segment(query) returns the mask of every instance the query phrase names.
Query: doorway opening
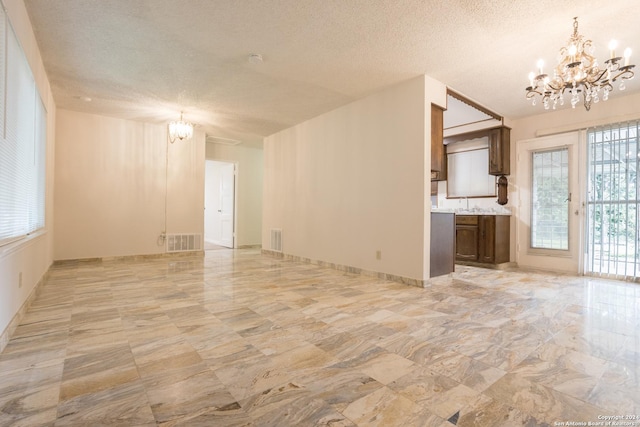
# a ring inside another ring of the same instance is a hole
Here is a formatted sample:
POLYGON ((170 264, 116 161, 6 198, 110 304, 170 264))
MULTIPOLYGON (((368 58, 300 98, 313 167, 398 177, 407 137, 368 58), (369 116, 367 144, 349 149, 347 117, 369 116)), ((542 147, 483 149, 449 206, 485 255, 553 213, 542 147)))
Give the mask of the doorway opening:
POLYGON ((205 211, 204 215, 205 249, 228 248, 235 248, 235 233, 236 169, 235 163, 210 160, 206 160, 205 173, 205 211))

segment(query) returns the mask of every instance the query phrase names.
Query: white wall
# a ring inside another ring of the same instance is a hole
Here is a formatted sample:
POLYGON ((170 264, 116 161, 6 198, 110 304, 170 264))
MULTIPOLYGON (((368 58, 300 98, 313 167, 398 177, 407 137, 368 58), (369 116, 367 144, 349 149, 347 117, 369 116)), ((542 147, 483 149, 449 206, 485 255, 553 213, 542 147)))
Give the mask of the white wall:
POLYGON ((212 143, 206 143, 206 159, 235 163, 237 167, 237 173, 236 190, 238 199, 236 203, 236 247, 257 245, 261 245, 262 233, 263 176, 263 149, 238 146, 229 146, 212 143))
POLYGON ((10 21, 21 44, 31 68, 39 91, 47 112, 46 208, 45 231, 23 241, 4 246, 0 250, 0 335, 5 333, 11 322, 48 269, 52 262, 53 256, 53 222, 54 218, 53 203, 54 155, 54 138, 55 132, 56 110, 48 81, 29 19, 22 0, 3 0, 10 21), (18 279, 22 272, 22 288, 18 287, 18 279))
POLYGON ((58 236, 65 236, 55 242, 55 260, 164 253, 165 248, 158 239, 161 233, 204 233, 204 134, 196 132, 193 139, 168 144, 166 126, 113 118, 59 109, 56 136, 56 164, 55 231, 58 236))
POLYGON ((430 167, 430 149, 424 149, 430 145, 430 104, 436 99, 441 106, 445 101, 445 86, 425 76, 421 76, 335 110, 268 137, 264 141, 265 170, 262 242, 265 249, 269 249, 271 228, 282 229, 283 252, 291 255, 415 279, 423 280, 429 277, 430 167), (383 257, 376 259, 378 249, 383 257))

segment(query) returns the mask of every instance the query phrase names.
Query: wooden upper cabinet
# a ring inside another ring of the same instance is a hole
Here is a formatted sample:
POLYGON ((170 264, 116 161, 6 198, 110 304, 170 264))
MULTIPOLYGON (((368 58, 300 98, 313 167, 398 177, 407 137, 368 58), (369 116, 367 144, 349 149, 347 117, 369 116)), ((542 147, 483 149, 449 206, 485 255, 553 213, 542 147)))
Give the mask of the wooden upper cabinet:
POLYGON ((489 133, 489 174, 497 176, 510 174, 510 129, 503 126, 502 127, 491 129, 489 133))
POLYGON ((447 137, 446 140, 447 144, 463 141, 471 140, 479 138, 488 138, 488 155, 489 159, 488 170, 488 174, 498 176, 510 174, 510 128, 503 126, 495 128, 471 132, 447 137))
POLYGON ((442 181, 447 179, 447 161, 445 147, 443 143, 443 115, 444 109, 431 103, 431 181, 442 181))

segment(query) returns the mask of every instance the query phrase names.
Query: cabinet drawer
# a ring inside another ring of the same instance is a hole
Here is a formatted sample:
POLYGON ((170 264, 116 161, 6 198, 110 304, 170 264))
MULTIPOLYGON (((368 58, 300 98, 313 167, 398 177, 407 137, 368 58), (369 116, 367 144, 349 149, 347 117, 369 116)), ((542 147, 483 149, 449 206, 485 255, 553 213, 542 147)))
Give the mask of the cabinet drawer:
POLYGON ((478 225, 478 216, 476 215, 457 215, 456 218, 456 224, 467 225, 478 225))

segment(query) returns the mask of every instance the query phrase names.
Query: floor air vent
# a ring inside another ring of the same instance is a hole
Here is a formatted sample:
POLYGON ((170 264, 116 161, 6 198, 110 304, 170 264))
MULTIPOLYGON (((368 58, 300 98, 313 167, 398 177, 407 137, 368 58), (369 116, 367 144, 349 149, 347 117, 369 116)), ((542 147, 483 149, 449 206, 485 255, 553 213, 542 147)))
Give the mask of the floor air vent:
POLYGON ((282 252, 282 230, 280 229, 271 229, 270 250, 280 252, 282 252))
POLYGON ((200 234, 167 234, 167 252, 176 252, 197 251, 202 249, 202 239, 200 234))

